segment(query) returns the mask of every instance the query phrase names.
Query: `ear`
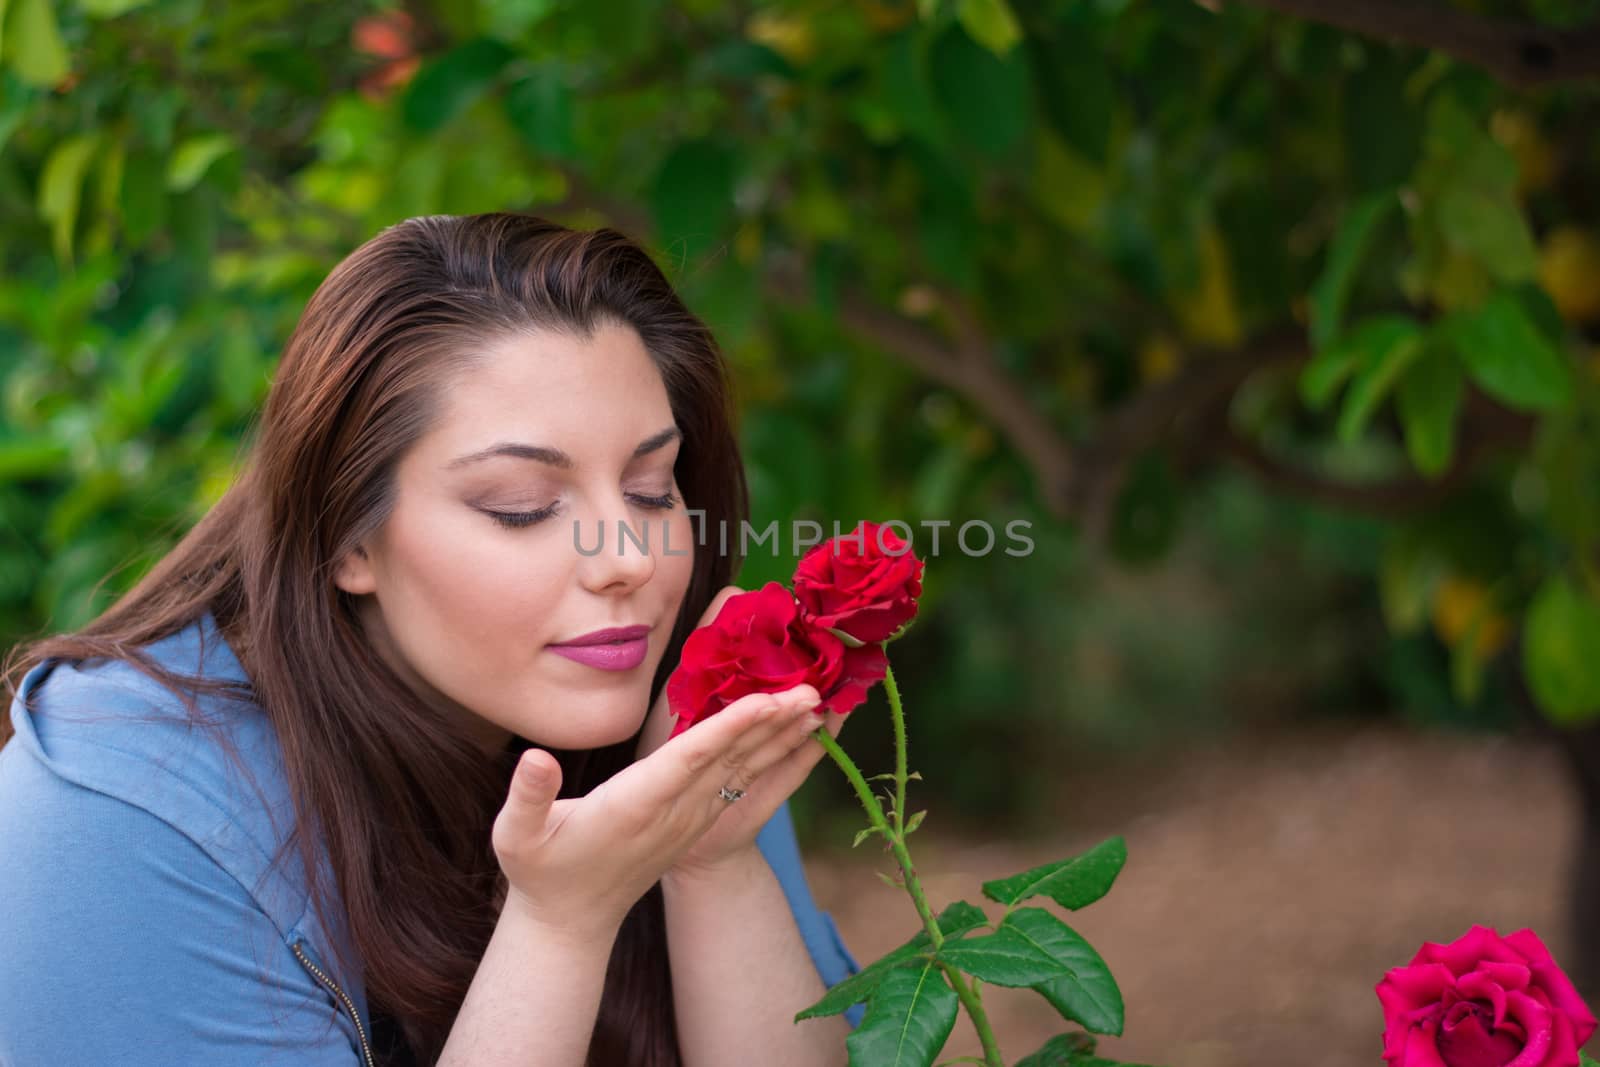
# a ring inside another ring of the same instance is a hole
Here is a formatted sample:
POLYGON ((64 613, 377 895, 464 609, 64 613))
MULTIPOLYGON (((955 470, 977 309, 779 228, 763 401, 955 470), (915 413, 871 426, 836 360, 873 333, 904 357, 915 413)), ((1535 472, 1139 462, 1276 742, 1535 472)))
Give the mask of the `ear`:
POLYGON ((376 591, 376 581, 372 564, 364 548, 359 547, 347 553, 339 560, 334 573, 334 582, 337 587, 346 592, 355 595, 369 594, 376 591))

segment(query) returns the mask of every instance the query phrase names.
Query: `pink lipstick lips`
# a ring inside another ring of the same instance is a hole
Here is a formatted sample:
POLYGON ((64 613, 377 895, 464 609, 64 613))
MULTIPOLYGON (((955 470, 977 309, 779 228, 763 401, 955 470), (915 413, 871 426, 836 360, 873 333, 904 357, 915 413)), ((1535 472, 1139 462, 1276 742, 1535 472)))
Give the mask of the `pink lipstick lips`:
POLYGON ((647 653, 650 627, 639 625, 598 630, 564 642, 548 645, 550 651, 579 663, 604 670, 620 671, 635 668, 643 662, 647 653))

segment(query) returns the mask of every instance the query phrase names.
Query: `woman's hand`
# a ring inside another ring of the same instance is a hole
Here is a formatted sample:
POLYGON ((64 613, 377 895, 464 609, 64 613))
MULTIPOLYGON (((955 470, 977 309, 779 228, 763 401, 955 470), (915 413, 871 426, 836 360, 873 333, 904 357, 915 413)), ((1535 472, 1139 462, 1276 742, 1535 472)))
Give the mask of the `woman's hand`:
MULTIPOLYGON (((843 726, 844 716, 811 713, 821 697, 811 685, 801 685, 769 696, 785 709, 805 708, 805 716, 775 738, 763 758, 774 762, 749 786, 727 783, 732 787, 745 789, 746 795, 733 803, 716 798, 726 809, 710 828, 672 866, 674 876, 712 874, 724 863, 736 861, 755 847, 756 835, 804 781, 826 751, 811 735, 822 725, 835 737, 843 726)), ((640 759, 649 755, 666 742, 674 723, 664 687, 647 718, 637 750, 640 759)), ((699 628, 711 624, 727 599, 743 591, 730 585, 719 591, 699 620, 699 628)), ((679 735, 677 741, 707 727, 751 695, 679 735)))
POLYGON ((539 748, 525 751, 513 775, 508 798, 493 824, 492 845, 508 883, 507 900, 540 923, 569 937, 613 937, 623 918, 643 893, 686 855, 727 812, 729 805, 717 795, 722 786, 750 790, 793 752, 805 713, 794 693, 783 703, 766 694, 752 694, 729 705, 721 713, 663 744, 581 798, 557 799, 562 770, 553 756, 539 748))

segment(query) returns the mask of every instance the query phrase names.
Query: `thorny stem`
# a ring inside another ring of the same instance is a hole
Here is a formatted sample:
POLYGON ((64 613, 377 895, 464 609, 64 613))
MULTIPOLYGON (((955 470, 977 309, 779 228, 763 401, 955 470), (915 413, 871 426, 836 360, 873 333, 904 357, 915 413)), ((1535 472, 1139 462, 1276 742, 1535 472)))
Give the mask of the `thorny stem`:
MULTIPOLYGON (((876 796, 872 792, 859 769, 824 726, 813 734, 847 777, 861 802, 871 824, 889 843, 903 873, 905 886, 923 922, 935 952, 943 944, 944 938, 919 882, 902 833, 898 826, 891 827, 876 796)), ((940 966, 972 1021, 981 1042, 987 1067, 1004 1067, 1004 1062, 979 994, 958 969, 941 961, 940 966)), ((896 776, 897 796, 903 798, 906 778, 904 725, 898 695, 890 681, 888 687, 896 729, 897 768, 896 776)), ((897 815, 903 811, 903 799, 897 807, 897 815)))

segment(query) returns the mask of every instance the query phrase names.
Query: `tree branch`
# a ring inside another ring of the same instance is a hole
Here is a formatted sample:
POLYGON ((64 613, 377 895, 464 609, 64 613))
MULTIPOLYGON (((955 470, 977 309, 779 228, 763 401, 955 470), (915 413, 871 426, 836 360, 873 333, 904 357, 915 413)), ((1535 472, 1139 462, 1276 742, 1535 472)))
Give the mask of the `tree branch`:
MULTIPOLYGON (((1185 458, 1203 464, 1219 453, 1240 463, 1268 487, 1348 510, 1385 515, 1407 514, 1431 505, 1456 490, 1488 454, 1506 444, 1526 443, 1533 423, 1472 394, 1459 431, 1463 442, 1450 469, 1436 479, 1404 478, 1376 485, 1335 482, 1275 457, 1231 428, 1227 413, 1235 392, 1256 372, 1301 361, 1308 353, 1303 331, 1290 326, 1261 335, 1234 352, 1193 352, 1174 378, 1139 390, 1125 403, 1103 414, 1086 442, 1075 443, 1036 406, 1025 385, 994 360, 992 340, 976 311, 955 293, 941 293, 936 313, 944 319, 949 334, 847 290, 837 295, 838 319, 843 327, 970 402, 1035 474, 1045 507, 1059 520, 1077 520, 1091 544, 1100 541, 1109 509, 1129 461, 1152 447, 1176 443, 1185 458)), ((641 240, 650 230, 648 219, 630 206, 593 193, 570 171, 567 201, 549 208, 550 213, 594 212, 641 240)), ((815 297, 802 260, 792 255, 770 258, 763 282, 770 299, 789 306, 809 306, 815 297)))
POLYGON ((1600 76, 1600 26, 1569 30, 1486 17, 1439 3, 1410 0, 1240 0, 1355 33, 1427 47, 1482 68, 1509 85, 1523 89, 1556 82, 1584 80, 1600 76))
POLYGON ((1315 472, 1274 457, 1258 443, 1244 439, 1230 426, 1219 426, 1219 451, 1239 463, 1263 484, 1299 498, 1347 510, 1384 517, 1407 516, 1423 511, 1451 495, 1494 453, 1503 447, 1526 447, 1535 429, 1535 419, 1500 407, 1477 392, 1470 394, 1458 435, 1461 441, 1448 468, 1435 478, 1409 476, 1378 483, 1352 483, 1328 480, 1315 472))
MULTIPOLYGON (((848 291, 838 297, 840 322, 850 331, 872 342, 935 381, 951 388, 973 404, 1027 463, 1038 478, 1046 507, 1060 519, 1069 515, 1065 491, 1076 465, 1071 443, 1035 406, 1020 383, 994 362, 989 341, 971 308, 948 294, 942 307, 951 318, 958 340, 954 343, 925 325, 878 306, 848 291)), ((798 263, 788 260, 772 265, 765 279, 771 297, 788 305, 811 301, 810 288, 798 263)))

